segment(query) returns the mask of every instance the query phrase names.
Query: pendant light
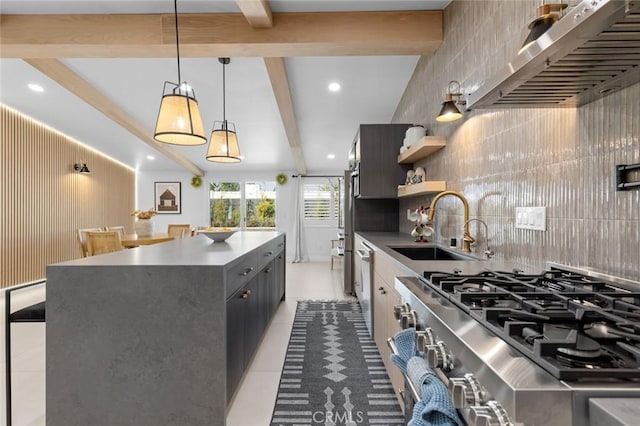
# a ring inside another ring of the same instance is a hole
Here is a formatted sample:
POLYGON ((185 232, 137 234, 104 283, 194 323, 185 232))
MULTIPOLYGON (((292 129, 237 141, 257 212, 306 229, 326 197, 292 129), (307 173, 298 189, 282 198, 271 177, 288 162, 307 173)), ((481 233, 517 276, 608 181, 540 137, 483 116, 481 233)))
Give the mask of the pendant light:
POLYGON ((163 90, 163 94, 155 128, 154 139, 163 143, 186 146, 202 145, 206 143, 206 136, 194 90, 186 81, 181 81, 177 3, 178 0, 174 0, 176 43, 178 78, 178 84, 165 81, 163 90))
POLYGON ((463 104, 465 103, 462 101, 455 101, 454 97, 458 98, 462 96, 460 85, 460 83, 456 81, 451 81, 449 84, 445 99, 445 100, 442 104, 441 110, 439 114, 436 118, 436 121, 441 122, 448 122, 457 120, 462 117, 462 114, 456 105, 456 103, 463 104))
POLYGON ((545 4, 543 0, 542 4, 536 9, 536 17, 533 21, 529 23, 528 28, 530 31, 521 48, 519 49, 518 54, 522 53, 526 49, 548 30, 552 27, 555 22, 561 18, 558 15, 552 12, 562 11, 567 7, 567 3, 545 4))
POLYGON ((223 121, 214 121, 213 129, 211 135, 210 142, 206 158, 209 161, 223 163, 236 163, 241 161, 240 152, 235 125, 226 120, 226 86, 225 71, 226 65, 230 63, 230 58, 218 58, 223 67, 223 121))

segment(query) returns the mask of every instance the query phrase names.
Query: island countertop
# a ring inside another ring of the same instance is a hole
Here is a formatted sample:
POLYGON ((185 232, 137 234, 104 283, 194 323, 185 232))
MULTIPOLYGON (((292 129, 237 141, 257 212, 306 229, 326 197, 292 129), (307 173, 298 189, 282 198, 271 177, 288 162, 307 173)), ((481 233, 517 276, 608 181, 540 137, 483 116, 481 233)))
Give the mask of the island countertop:
POLYGON ((248 254, 272 239, 283 234, 275 231, 248 231, 236 233, 223 242, 214 242, 203 235, 174 240, 159 244, 138 247, 107 254, 78 259, 57 264, 57 266, 96 266, 115 265, 126 266, 145 265, 218 266, 225 266, 248 254))
POLYGON ((51 426, 93 425, 98 426, 136 426, 140 424, 198 426, 221 426, 225 424, 226 403, 233 386, 229 380, 228 364, 238 356, 228 356, 229 340, 246 335, 229 326, 237 326, 238 312, 247 312, 247 321, 258 321, 263 328, 283 295, 284 283, 274 279, 274 271, 281 270, 280 277, 284 277, 284 270, 275 264, 284 263, 285 235, 278 231, 237 232, 225 242, 213 242, 204 236, 191 237, 47 266, 46 388, 47 424, 51 426), (228 304, 248 300, 246 307, 236 304, 228 308, 228 304), (247 299, 241 293, 252 294, 247 299), (257 316, 254 311, 265 313, 257 316))

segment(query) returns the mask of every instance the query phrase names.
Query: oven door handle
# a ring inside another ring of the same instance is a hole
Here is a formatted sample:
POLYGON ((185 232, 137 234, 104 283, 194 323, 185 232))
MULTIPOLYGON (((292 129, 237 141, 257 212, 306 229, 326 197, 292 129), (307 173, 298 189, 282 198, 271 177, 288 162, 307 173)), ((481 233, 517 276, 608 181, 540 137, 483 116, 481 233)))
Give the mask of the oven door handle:
POLYGON ((370 257, 369 253, 365 250, 358 249, 356 252, 358 256, 361 260, 365 262, 369 262, 370 261, 370 257))

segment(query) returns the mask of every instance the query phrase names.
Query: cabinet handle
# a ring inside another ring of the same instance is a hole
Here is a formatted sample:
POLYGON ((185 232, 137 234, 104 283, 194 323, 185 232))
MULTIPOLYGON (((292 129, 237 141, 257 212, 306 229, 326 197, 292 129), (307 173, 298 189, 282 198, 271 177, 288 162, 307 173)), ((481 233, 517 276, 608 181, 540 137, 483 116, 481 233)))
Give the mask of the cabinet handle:
POLYGON ((244 292, 241 297, 244 299, 247 299, 251 294, 251 290, 248 290, 244 292))
POLYGON ((384 287, 381 286, 377 289, 380 291, 384 290, 384 287))
POLYGON ((239 275, 243 276, 246 276, 255 269, 252 267, 248 268, 244 271, 244 272, 239 275))
POLYGON ((271 272, 272 268, 270 267, 269 267, 265 269, 265 273, 267 273, 271 272))
POLYGON ((384 295, 385 293, 386 295, 386 291, 385 290, 381 290, 380 293, 384 295))
POLYGON ((271 251, 270 251, 266 253, 265 256, 266 257, 270 256, 274 253, 271 251))

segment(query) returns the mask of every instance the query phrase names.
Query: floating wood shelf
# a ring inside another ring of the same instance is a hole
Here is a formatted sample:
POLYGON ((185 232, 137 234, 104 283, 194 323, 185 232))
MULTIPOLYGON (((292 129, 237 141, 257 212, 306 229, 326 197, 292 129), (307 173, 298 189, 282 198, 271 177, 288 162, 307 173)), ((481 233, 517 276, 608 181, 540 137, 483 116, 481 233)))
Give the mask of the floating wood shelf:
POLYGON ((401 198, 401 197, 416 196, 425 194, 438 193, 446 190, 446 181, 427 181, 422 183, 407 185, 402 185, 398 186, 398 197, 401 198))
POLYGON ((425 136, 404 152, 398 156, 398 164, 411 164, 430 155, 434 152, 446 146, 446 141, 445 137, 439 136, 425 136))

